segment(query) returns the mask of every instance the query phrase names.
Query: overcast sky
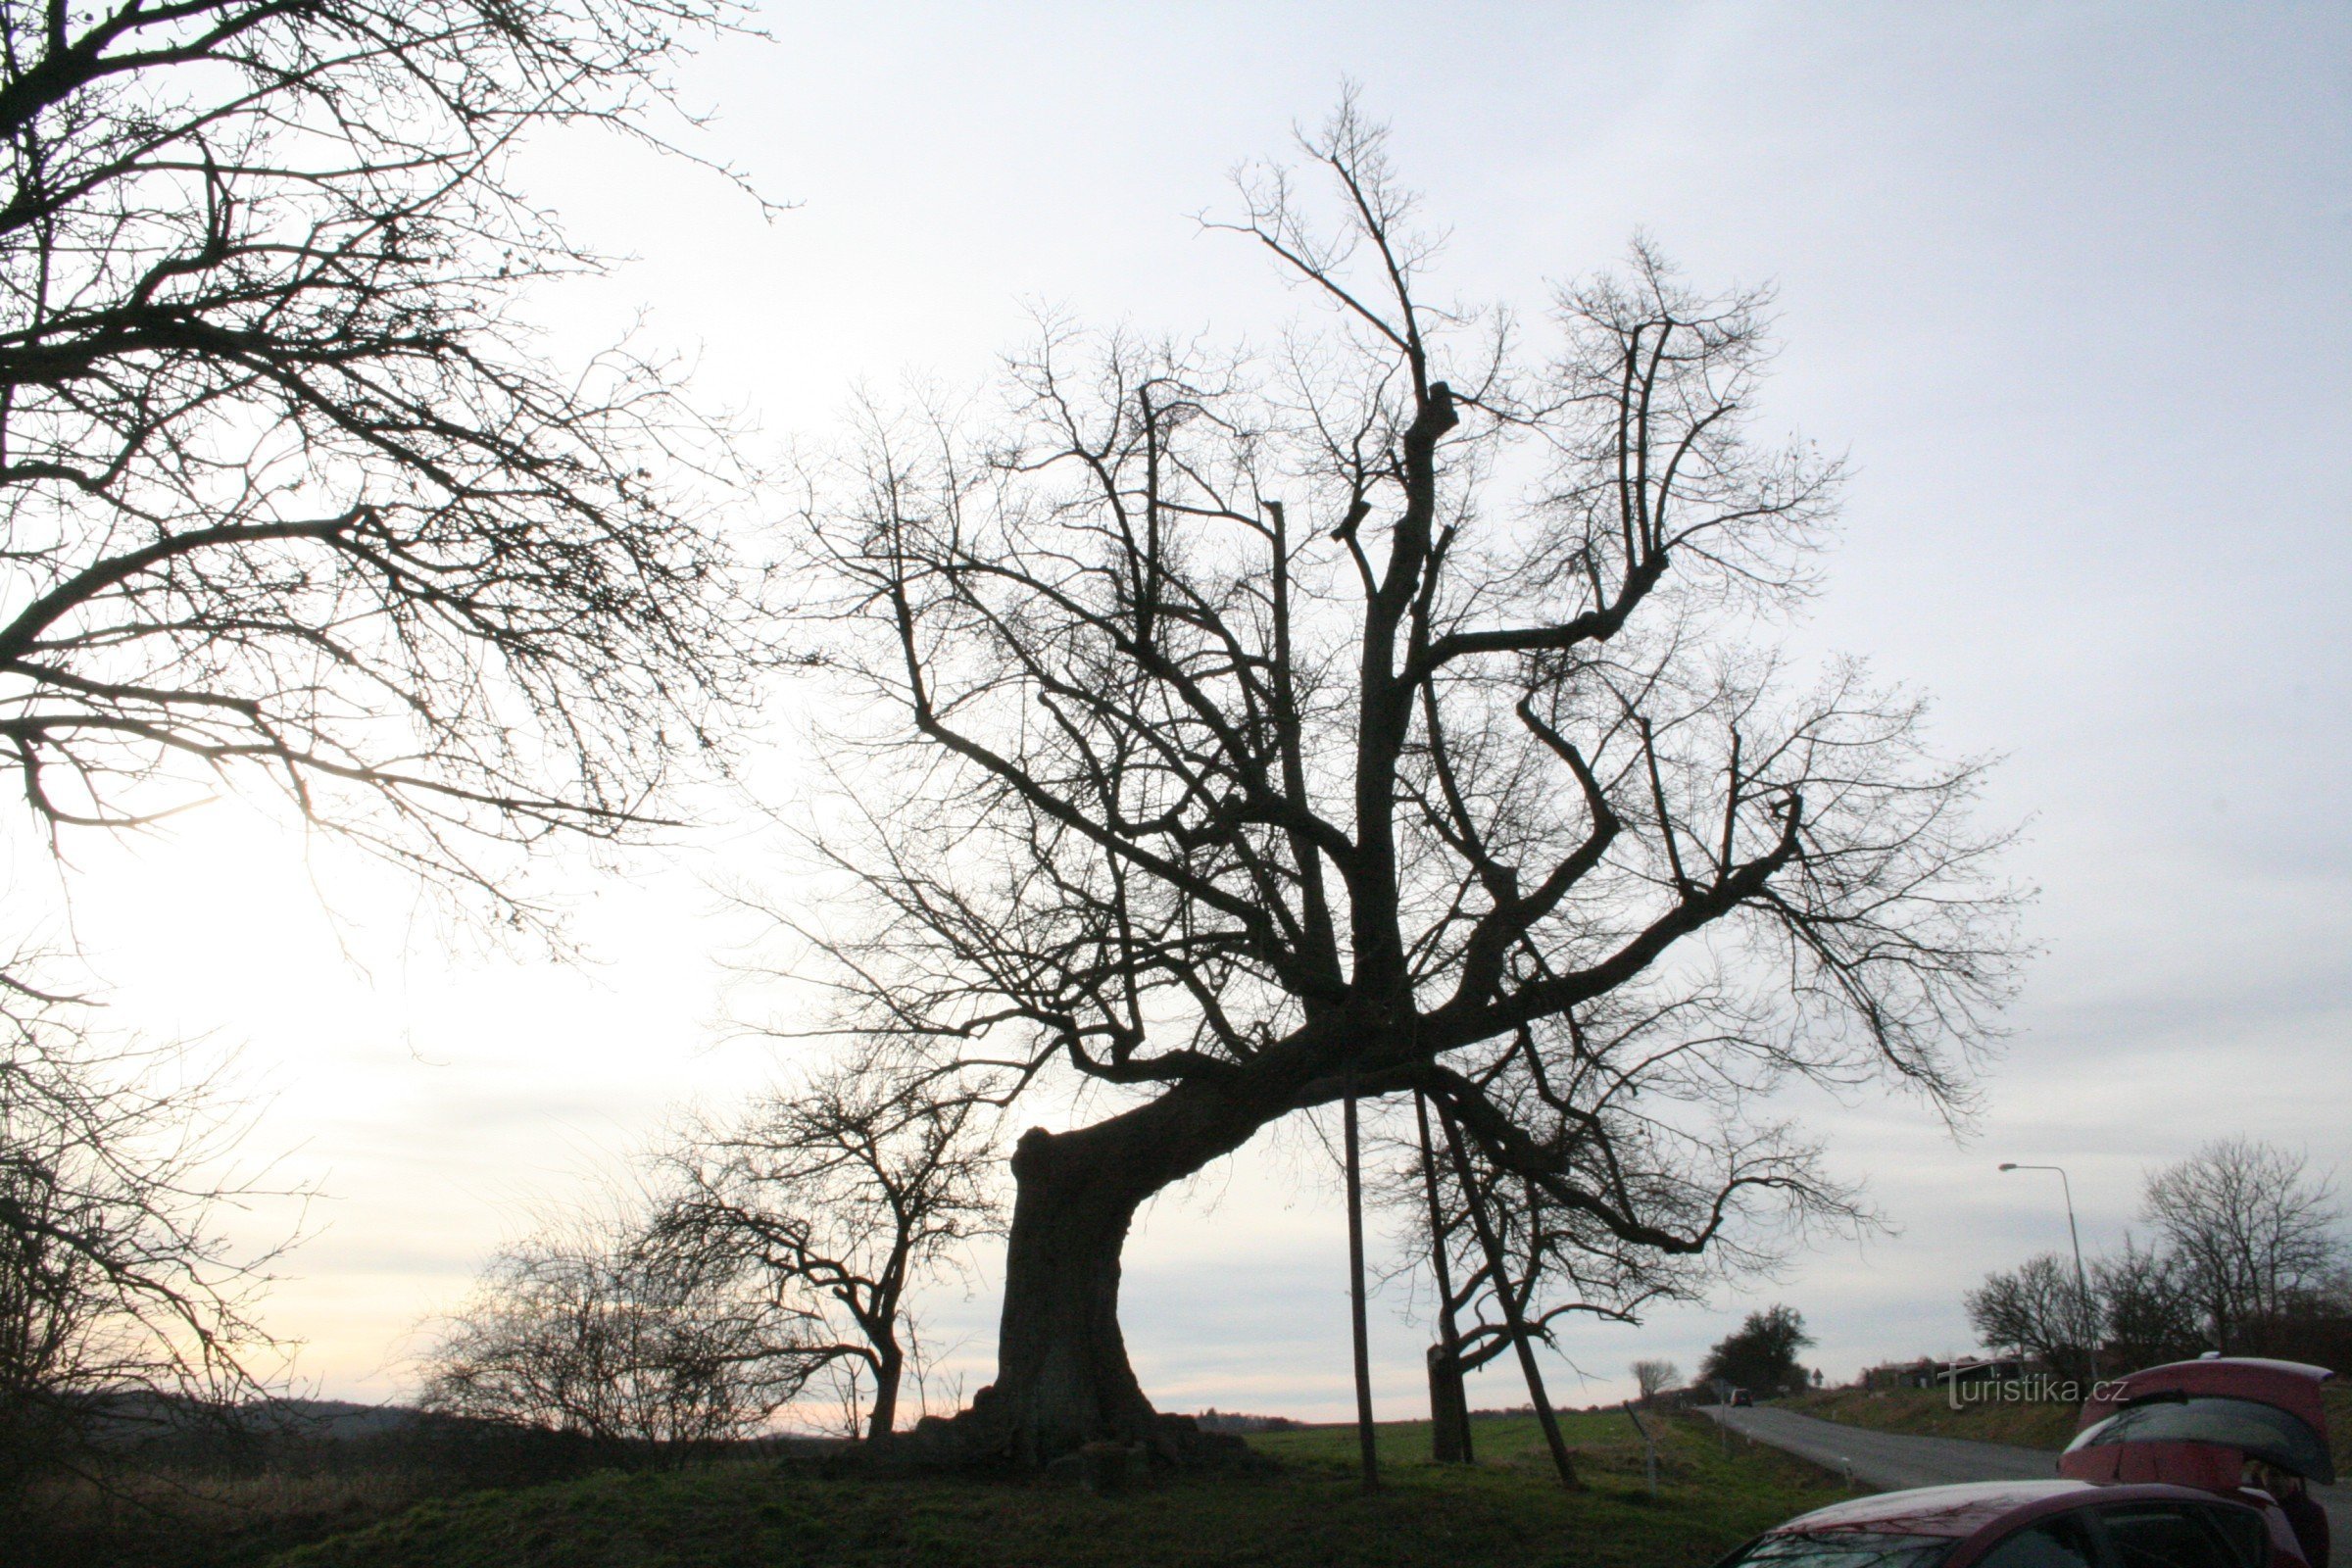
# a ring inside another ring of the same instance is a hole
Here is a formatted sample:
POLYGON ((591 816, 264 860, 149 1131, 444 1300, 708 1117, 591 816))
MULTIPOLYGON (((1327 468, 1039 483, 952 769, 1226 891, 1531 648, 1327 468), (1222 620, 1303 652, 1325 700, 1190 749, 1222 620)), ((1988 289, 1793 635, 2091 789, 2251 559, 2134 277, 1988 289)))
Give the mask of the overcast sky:
MULTIPOLYGON (((1237 162, 1276 155, 1353 79, 1451 242, 1442 276, 1454 292, 1541 311, 1546 282, 1605 266, 1645 229, 1702 285, 1776 281, 1785 340, 1769 415, 1854 457, 1844 537, 1801 639, 1933 693, 1943 746, 2003 754, 1987 813, 2029 825, 2011 869, 2042 890, 2030 928, 2041 948, 1979 1122, 1958 1141, 1913 1103, 1808 1104, 1838 1173, 1863 1178, 1899 1232, 1800 1256, 1783 1281, 1642 1325, 1570 1329, 1556 1391, 1575 1400, 1618 1396, 1636 1354, 1695 1361, 1746 1307, 1779 1298, 1802 1309, 1834 1377, 1888 1356, 1967 1348, 1958 1294, 1985 1271, 2067 1239, 2055 1177, 1994 1173, 2000 1159, 2064 1163, 2091 1250, 2122 1240, 2144 1169, 2241 1131, 2352 1169, 2352 29, 2346 6, 1288 5, 774 7, 769 41, 714 44, 686 76, 715 122, 690 144, 796 206, 771 221, 715 178, 599 141, 538 148, 531 180, 588 238, 636 258, 609 281, 538 303, 565 353, 647 314, 646 337, 699 353, 701 390, 757 419, 765 441, 820 437, 855 383, 980 377, 1040 300, 1091 320, 1261 334, 1298 305, 1244 244, 1198 231, 1237 162)), ((323 912, 297 842, 225 808, 158 845, 78 850, 76 927, 115 985, 120 1020, 242 1047, 240 1071, 274 1095, 251 1147, 291 1150, 280 1170, 326 1188, 269 1316, 326 1393, 379 1398, 404 1389, 409 1330, 457 1298, 487 1250, 639 1142, 672 1103, 733 1095, 770 1070, 762 1046, 730 1037, 710 874, 762 875, 761 838, 740 823, 619 879, 563 866, 598 965, 580 969, 450 946, 395 880, 334 868, 323 912)), ((1124 1317, 1145 1388, 1160 1403, 1339 1416, 1348 1401, 1343 1231, 1320 1148, 1299 1135, 1261 1143, 1151 1208, 1128 1256, 1124 1317)), ((1383 1413, 1421 1407, 1420 1327, 1394 1294, 1374 1307, 1383 1413)), ((995 1294, 987 1257, 975 1294, 931 1308, 967 1394, 989 1375, 995 1294)), ((802 763, 782 742, 759 777, 787 801, 802 763)), ((1478 1402, 1522 1397, 1493 1378, 1478 1402)))

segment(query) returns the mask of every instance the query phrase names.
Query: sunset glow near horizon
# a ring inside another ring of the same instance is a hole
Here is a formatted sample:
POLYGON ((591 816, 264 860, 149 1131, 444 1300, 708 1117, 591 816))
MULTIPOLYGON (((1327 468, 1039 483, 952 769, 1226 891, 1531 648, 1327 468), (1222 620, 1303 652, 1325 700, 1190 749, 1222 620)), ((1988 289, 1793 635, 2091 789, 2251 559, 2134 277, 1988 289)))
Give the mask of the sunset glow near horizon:
MULTIPOLYGON (((2065 1165, 2088 1249, 2114 1247, 2133 1225, 2142 1171, 2240 1132, 2352 1167, 2352 24, 2341 10, 1619 6, 1576 8, 1250 7, 771 8, 772 39, 710 43, 685 85, 716 118, 685 145, 792 206, 770 220, 714 175, 590 137, 530 149, 529 183, 589 241, 635 260, 537 303, 560 358, 629 330, 696 357, 698 393, 756 421, 759 450, 822 442, 856 384, 977 384, 1043 301, 1086 322, 1262 339, 1303 305, 1241 240, 1200 231, 1236 163, 1277 157, 1354 81, 1447 244, 1436 291, 1543 314, 1547 283, 1609 266, 1644 231, 1702 287, 1774 280, 1782 340, 1765 421, 1850 452, 1858 471, 1799 650, 1851 653, 1936 699, 1933 734, 1948 752, 2001 754, 1984 814, 2027 826, 2007 869, 2042 891, 2027 929, 2040 947, 1976 1120, 1956 1138, 1926 1105, 1882 1094, 1790 1097, 1839 1175, 1865 1181, 1890 1231, 1820 1244, 1707 1304, 1562 1331, 1553 1393, 1578 1404, 1630 1393, 1629 1359, 1667 1354, 1689 1372, 1749 1306, 1784 1299, 1803 1311, 1833 1377, 1888 1357, 1969 1349, 1963 1289, 2067 1238, 2055 1179, 1995 1172, 2001 1159, 2065 1165)), ((466 938, 388 870, 321 854, 254 806, 223 801, 134 844, 68 837, 70 925, 46 850, 17 826, 6 848, 13 901, 85 948, 118 1026, 225 1054, 262 1104, 246 1151, 284 1188, 318 1188, 262 1320, 301 1347, 296 1373, 324 1396, 378 1400, 410 1394, 418 1328, 456 1303, 494 1246, 597 1189, 683 1104, 724 1104, 819 1047, 761 1038, 810 1004, 734 973, 760 933, 721 891, 795 899, 791 861, 749 807, 713 796, 706 824, 608 870, 558 857, 537 870, 591 960, 573 965, 466 938)), ((1155 1403, 1340 1418, 1349 1404, 1344 1224, 1327 1146, 1298 1119, 1150 1205, 1127 1253, 1122 1314, 1140 1377, 1155 1403)), ((940 1400, 989 1380, 998 1258, 924 1302, 940 1400)), ((1375 1388, 1384 1416, 1422 1409, 1425 1326, 1401 1282, 1374 1298, 1375 1388)), ((809 692, 780 688, 749 790, 789 820, 813 786, 798 737, 809 692)), ((1499 1365, 1472 1387, 1474 1405, 1525 1399, 1499 1365)), ((264 1239, 298 1221, 276 1201, 238 1221, 264 1239)), ((1088 1108, 1050 1099, 1025 1113, 1052 1126, 1088 1108)))

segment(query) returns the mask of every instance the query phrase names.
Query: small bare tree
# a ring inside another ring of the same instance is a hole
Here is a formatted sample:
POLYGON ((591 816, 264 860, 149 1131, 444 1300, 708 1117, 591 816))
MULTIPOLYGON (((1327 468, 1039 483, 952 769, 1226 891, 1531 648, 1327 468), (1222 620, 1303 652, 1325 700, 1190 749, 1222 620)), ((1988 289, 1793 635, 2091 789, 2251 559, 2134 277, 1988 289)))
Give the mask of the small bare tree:
POLYGON ((810 1317, 778 1300, 741 1260, 652 1245, 645 1223, 580 1220, 543 1231, 500 1252, 467 1303, 447 1322, 425 1359, 420 1404, 427 1410, 576 1434, 612 1447, 682 1458, 716 1442, 753 1435, 802 1391, 827 1355, 812 1340, 810 1317))
POLYGON ((2188 1158, 2149 1174, 2144 1190, 2143 1216, 2180 1262, 2188 1291, 2207 1319, 2215 1344, 2226 1352, 2240 1351, 2285 1315, 2298 1294, 2327 1280, 2347 1255, 2342 1216, 2331 1176, 2311 1171, 2307 1156, 2242 1136, 2213 1142, 2188 1158))
POLYGON ((1003 1209, 992 1183, 1000 1156, 989 1135, 995 1113, 967 1095, 945 1095, 938 1076, 894 1065, 886 1054, 868 1051, 816 1076, 798 1092, 768 1095, 725 1125, 702 1125, 675 1142, 660 1164, 677 1191, 653 1232, 662 1247, 686 1255, 734 1260, 756 1272, 770 1295, 811 1324, 811 1355, 837 1378, 853 1431, 860 1394, 871 1389, 862 1426, 868 1441, 886 1441, 896 1429, 905 1378, 919 1343, 909 1294, 925 1279, 959 1267, 965 1243, 1003 1231, 1003 1209))
POLYGON ((1963 1298, 1966 1313, 1980 1343, 1989 1348, 2008 1348, 2036 1359, 2066 1377, 2086 1377, 2100 1315, 2096 1299, 2085 1300, 2073 1263, 2054 1252, 2043 1252, 2011 1270, 1991 1272, 1963 1298))
POLYGON ((274 1254, 234 1249, 221 1234, 223 1212, 266 1196, 261 1175, 237 1167, 232 1156, 246 1122, 241 1106, 183 1050, 97 1040, 82 1028, 75 999, 37 994, 0 973, 0 1495, 46 1467, 91 1474, 107 1457, 98 1436, 134 1434, 143 1423, 193 1420, 254 1391, 258 1355, 272 1346, 252 1315, 274 1254))
POLYGON ((1679 1386, 1683 1375, 1674 1360, 1660 1358, 1639 1358, 1630 1363, 1629 1370, 1636 1382, 1640 1402, 1645 1405, 1652 1403, 1663 1394, 1679 1386))
POLYGON ((2091 1259, 2090 1278, 2103 1337, 2101 1349, 2115 1367, 2133 1368, 2195 1354, 2206 1346, 2199 1307, 2180 1255, 2157 1247, 2143 1248, 2128 1235, 2120 1253, 2091 1259))

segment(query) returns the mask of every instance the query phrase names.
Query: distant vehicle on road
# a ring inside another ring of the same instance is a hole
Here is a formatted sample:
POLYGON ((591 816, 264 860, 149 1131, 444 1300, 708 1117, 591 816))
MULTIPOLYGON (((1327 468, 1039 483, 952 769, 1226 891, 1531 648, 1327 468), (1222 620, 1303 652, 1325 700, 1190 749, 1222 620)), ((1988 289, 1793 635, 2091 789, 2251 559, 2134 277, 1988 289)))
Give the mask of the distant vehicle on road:
POLYGON ((1750 1391, 1743 1389, 1735 1389, 1732 1393, 1730 1403, 1736 1407, 1753 1405, 1753 1399, 1750 1391))
POLYGON ((1743 1568, 2328 1568, 2327 1517, 2302 1489, 2335 1481, 2319 1390, 2332 1374, 2325 1368, 2281 1361, 2214 1357, 2151 1368, 2093 1390, 2075 1440, 2057 1461, 2060 1479, 1910 1489, 1843 1503, 1794 1519, 1752 1541, 1718 1566, 1743 1568))

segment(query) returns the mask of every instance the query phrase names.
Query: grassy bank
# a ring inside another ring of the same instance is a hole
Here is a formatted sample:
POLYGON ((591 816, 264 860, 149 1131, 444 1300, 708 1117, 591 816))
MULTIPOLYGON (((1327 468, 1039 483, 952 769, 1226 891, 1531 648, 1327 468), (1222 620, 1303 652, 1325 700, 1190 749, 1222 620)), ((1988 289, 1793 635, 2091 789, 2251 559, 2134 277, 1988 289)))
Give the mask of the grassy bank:
POLYGON ((1945 1391, 1913 1389, 1871 1391, 1844 1389, 1810 1393, 1778 1402, 1799 1413, 1876 1430, 1967 1439, 2036 1448, 2061 1449, 2075 1433, 2079 1408, 2075 1405, 2002 1401, 1970 1401, 1955 1411, 1945 1391))
MULTIPOLYGON (((2072 1405, 1972 1400, 1956 1411, 1944 1391, 1916 1390, 1867 1391, 1847 1389, 1810 1393, 1785 1401, 1786 1407, 1820 1418, 1886 1431, 1962 1438, 2054 1450, 2065 1446, 2077 1429, 2078 1409, 2072 1405)), ((2352 1387, 2339 1380, 2324 1388, 2331 1447, 2340 1460, 2352 1453, 2352 1387)))
POLYGON ((938 1478, 830 1479, 758 1463, 666 1474, 609 1474, 514 1493, 490 1493, 422 1505, 374 1525, 277 1556, 277 1568, 725 1568, 930 1564, 998 1568, 1048 1568, 1052 1565, 1552 1565, 1557 1568, 1683 1568, 1703 1564, 1762 1527, 1843 1494, 1823 1477, 1759 1449, 1722 1453, 1711 1436, 1689 1426, 1665 1426, 1660 1495, 1643 1492, 1640 1451, 1623 1415, 1564 1418, 1588 1485, 1576 1494, 1557 1489, 1532 1417, 1482 1420, 1476 1431, 1481 1462, 1473 1468, 1429 1465, 1425 1425, 1396 1424, 1380 1431, 1387 1490, 1367 1497, 1355 1486, 1352 1428, 1313 1428, 1250 1440, 1283 1467, 1274 1475, 1179 1477, 1106 1498, 1062 1487, 938 1478))

